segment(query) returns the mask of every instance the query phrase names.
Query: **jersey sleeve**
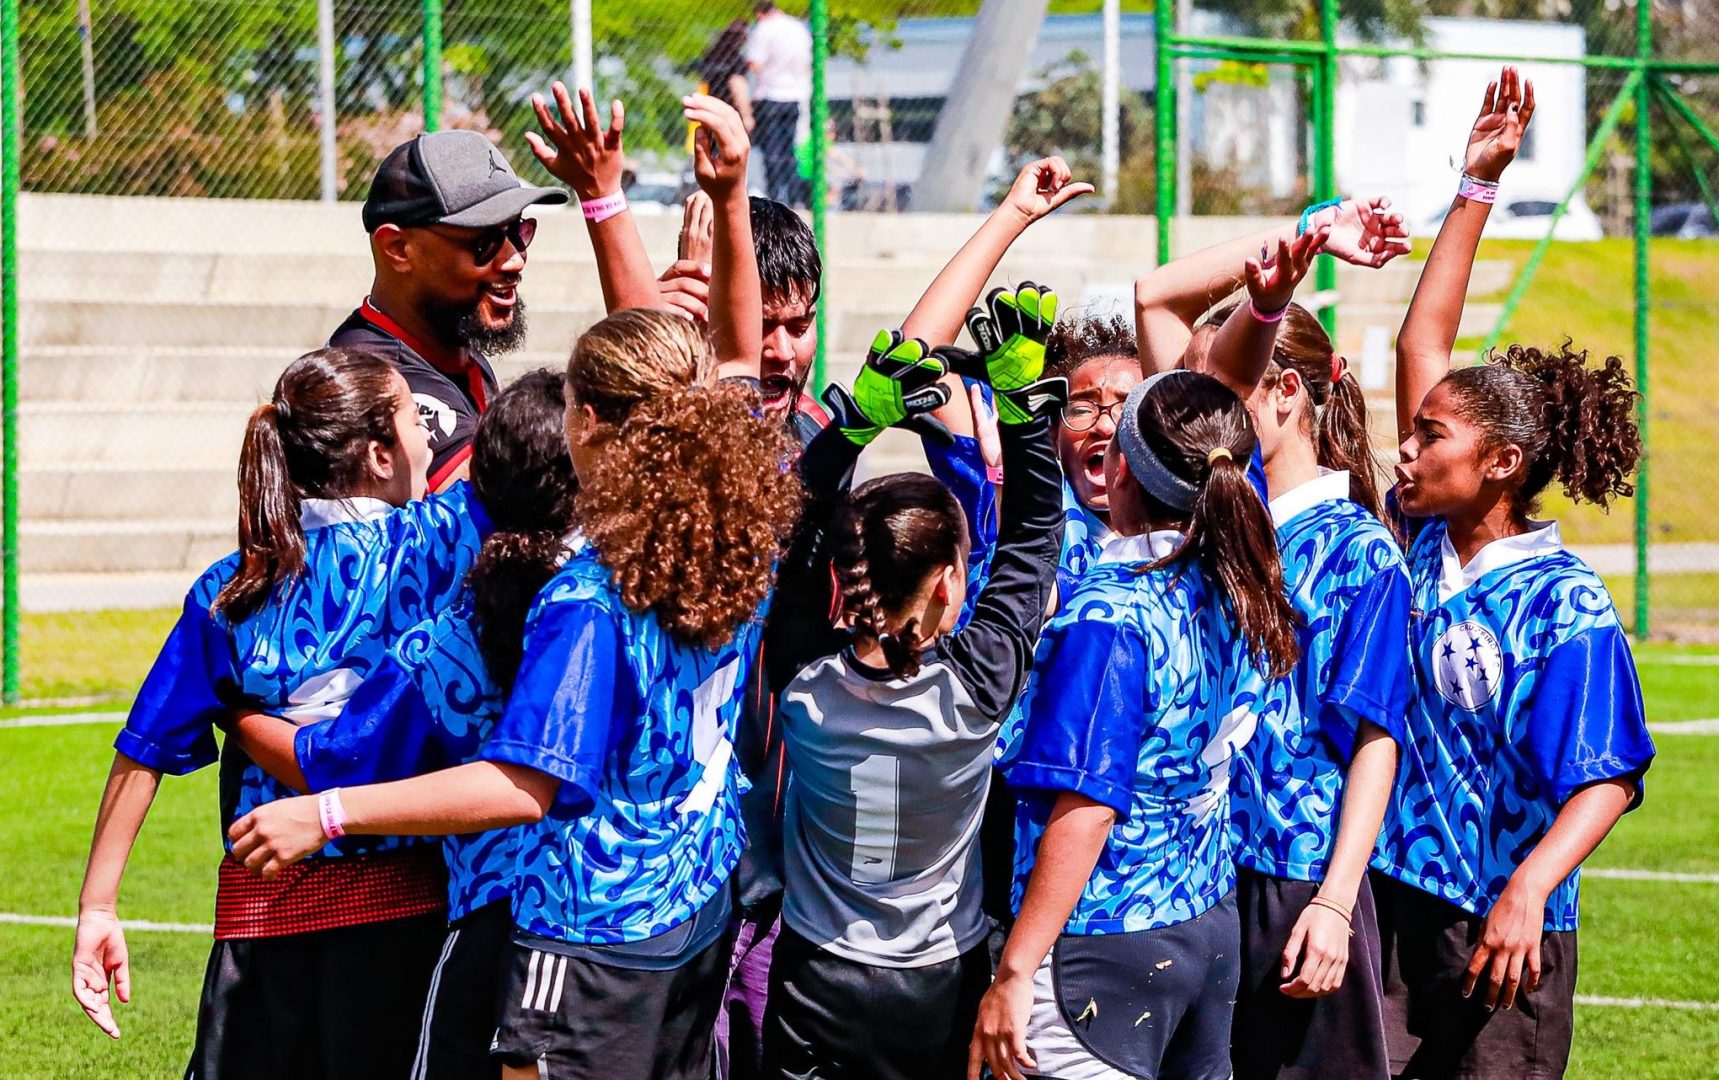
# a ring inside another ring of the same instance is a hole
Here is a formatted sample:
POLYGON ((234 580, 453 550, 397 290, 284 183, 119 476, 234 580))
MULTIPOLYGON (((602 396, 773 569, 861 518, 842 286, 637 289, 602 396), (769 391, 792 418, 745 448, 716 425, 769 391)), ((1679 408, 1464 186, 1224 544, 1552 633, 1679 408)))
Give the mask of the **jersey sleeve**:
POLYGON ((1587 783, 1631 777, 1638 781, 1632 809, 1643 797, 1639 781, 1656 753, 1647 728, 1639 681, 1623 629, 1614 624, 1585 632, 1555 647, 1538 675, 1528 717, 1524 751, 1534 774, 1560 806, 1587 783))
POLYGON ((189 598, 142 685, 115 743, 115 749, 149 768, 173 775, 184 775, 215 762, 219 755, 214 729, 217 718, 223 718, 238 699, 238 683, 230 638, 201 604, 189 598))
POLYGON ((1047 632, 1044 662, 1036 674, 1020 751, 1006 773, 1011 787, 1017 790, 1070 791, 1081 794, 1125 816, 1129 812, 1144 732, 1147 652, 1144 639, 1130 622, 1095 618, 1060 621, 1047 632))
POLYGON ((468 572, 493 526, 485 508, 467 481, 459 481, 447 491, 427 496, 395 511, 394 540, 403 557, 412 559, 420 568, 424 615, 431 615, 451 604, 463 588, 468 572))
POLYGON ((988 576, 968 624, 940 647, 982 713, 998 722, 1009 711, 1022 689, 1033 662, 1033 656, 1055 581, 1063 529, 1062 478, 1049 433, 1049 419, 1041 416, 1025 424, 1004 425, 1000 433, 1007 481, 1002 500, 1002 518, 988 576))
POLYGON ((970 562, 977 564, 996 540, 998 524, 997 509, 997 488, 990 482, 978 439, 955 434, 952 444, 929 438, 922 439, 923 449, 932 474, 954 493, 966 518, 972 543, 970 562))
POLYGON ((641 705, 615 614, 597 603, 574 600, 547 607, 538 622, 527 630, 524 656, 504 713, 478 755, 485 760, 523 765, 554 776, 590 797, 599 789, 618 724, 637 716, 641 705))
POLYGON ((338 716, 299 729, 295 736, 295 756, 311 792, 335 787, 399 780, 458 763, 441 749, 436 721, 411 671, 391 654, 364 679, 338 716))
POLYGON ((836 595, 829 559, 828 532, 836 511, 850 488, 860 449, 832 425, 819 432, 802 456, 798 466, 806 496, 787 552, 780 564, 764 632, 765 675, 772 690, 779 693, 803 667, 840 649, 847 637, 832 624, 836 595))
POLYGON ((1359 721, 1365 720, 1385 730, 1400 747, 1407 744, 1406 717, 1411 679, 1408 643, 1410 588, 1406 573, 1393 565, 1381 568, 1350 598, 1335 631, 1327 683, 1321 700, 1328 719, 1334 709, 1343 722, 1321 726, 1334 740, 1340 759, 1349 759, 1359 721))

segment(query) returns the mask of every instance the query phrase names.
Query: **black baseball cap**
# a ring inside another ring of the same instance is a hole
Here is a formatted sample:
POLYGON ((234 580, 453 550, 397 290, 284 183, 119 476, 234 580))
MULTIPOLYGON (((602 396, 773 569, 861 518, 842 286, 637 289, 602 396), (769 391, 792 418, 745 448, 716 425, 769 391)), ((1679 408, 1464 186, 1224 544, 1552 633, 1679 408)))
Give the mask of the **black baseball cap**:
POLYGON ((564 204, 569 196, 562 189, 530 186, 520 180, 498 148, 478 131, 450 130, 422 134, 392 150, 379 166, 361 213, 367 233, 386 223, 407 227, 437 224, 482 228, 506 223, 534 204, 564 204))

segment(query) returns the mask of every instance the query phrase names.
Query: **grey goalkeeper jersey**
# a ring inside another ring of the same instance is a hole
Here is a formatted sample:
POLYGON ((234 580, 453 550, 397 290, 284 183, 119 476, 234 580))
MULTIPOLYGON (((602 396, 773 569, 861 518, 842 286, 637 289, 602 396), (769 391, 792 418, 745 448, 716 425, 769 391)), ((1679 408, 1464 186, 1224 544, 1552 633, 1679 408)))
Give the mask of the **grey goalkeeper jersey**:
POLYGON ((872 966, 912 968, 948 961, 980 943, 986 934, 978 840, 999 726, 1024 685, 1054 582, 1062 530, 1061 479, 1045 421, 1041 419, 1001 431, 1006 482, 991 574, 966 625, 923 654, 917 674, 901 678, 858 662, 845 634, 831 627, 830 571, 821 557, 822 533, 839 498, 845 440, 833 426, 815 440, 801 464, 809 505, 781 573, 766 634, 766 665, 778 690, 789 774, 784 823, 784 922, 794 932, 837 955, 872 966))

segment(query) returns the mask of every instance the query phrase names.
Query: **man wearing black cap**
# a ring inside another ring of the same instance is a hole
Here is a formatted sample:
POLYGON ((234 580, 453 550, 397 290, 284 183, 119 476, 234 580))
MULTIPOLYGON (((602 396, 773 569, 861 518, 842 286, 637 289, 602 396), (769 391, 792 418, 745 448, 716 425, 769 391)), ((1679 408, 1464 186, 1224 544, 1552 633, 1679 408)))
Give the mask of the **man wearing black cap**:
POLYGON ((532 204, 566 202, 567 194, 559 189, 528 186, 518 178, 500 151, 479 132, 453 130, 423 134, 391 151, 379 167, 362 211, 376 272, 368 298, 330 337, 329 345, 382 352, 397 364, 411 389, 429 433, 432 456, 428 487, 436 491, 465 476, 476 422, 498 385, 487 356, 519 347, 526 333, 524 306, 517 290, 537 223, 520 215, 532 204))

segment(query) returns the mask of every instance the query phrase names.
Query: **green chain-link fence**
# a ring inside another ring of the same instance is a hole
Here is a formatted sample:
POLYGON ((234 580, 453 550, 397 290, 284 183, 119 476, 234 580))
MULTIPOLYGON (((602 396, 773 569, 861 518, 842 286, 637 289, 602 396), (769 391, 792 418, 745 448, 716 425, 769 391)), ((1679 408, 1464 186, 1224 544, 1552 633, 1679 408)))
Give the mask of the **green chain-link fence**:
MULTIPOLYGON (((1061 152, 1100 193, 1021 241, 1000 276, 1050 279, 1076 304, 1127 304, 1131 279, 1154 262, 1342 190, 1391 193, 1410 216, 1423 253, 1456 180, 1454 161, 1486 80, 1504 60, 1519 61, 1540 87, 1541 108, 1482 248, 1463 334, 1465 347, 1570 334, 1579 346, 1627 357, 1643 375, 1651 457, 1641 496, 1605 516, 1555 505, 1569 539, 1600 566, 1643 632, 1710 636, 1719 631, 1719 525, 1704 484, 1719 471, 1719 411, 1704 383, 1701 360, 1719 322, 1701 286, 1718 270, 1719 17, 1710 6, 1448 0, 1122 2, 1095 0, 783 0, 814 32, 813 90, 800 111, 798 158, 826 260, 825 351, 850 364, 875 326, 896 320, 975 222, 907 212, 983 209, 1031 157, 1061 152)), ((690 188, 680 96, 735 74, 753 7, 745 0, 285 0, 0 0, 5 90, 5 695, 77 693, 78 680, 19 679, 18 616, 25 610, 166 604, 198 568, 232 548, 232 467, 243 415, 290 357, 318 343, 363 293, 370 269, 354 210, 381 155, 428 124, 484 130, 531 181, 548 182, 525 147, 530 93, 562 78, 627 101, 632 203, 655 258, 671 258, 680 199, 690 188)), ((1387 454, 1391 344, 1417 273, 1416 256, 1372 276, 1321 267, 1316 297, 1369 387, 1387 454)), ((548 214, 528 272, 534 334, 506 371, 562 360, 572 333, 602 313, 578 216, 548 214)))

